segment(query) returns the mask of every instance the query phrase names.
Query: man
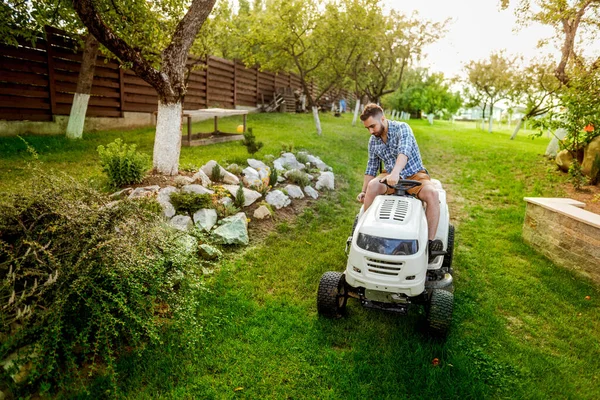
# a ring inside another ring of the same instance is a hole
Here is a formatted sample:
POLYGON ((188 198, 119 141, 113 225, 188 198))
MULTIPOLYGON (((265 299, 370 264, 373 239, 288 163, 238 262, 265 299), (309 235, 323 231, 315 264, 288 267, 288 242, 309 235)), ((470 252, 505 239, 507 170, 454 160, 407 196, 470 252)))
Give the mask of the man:
POLYGON ((432 262, 431 251, 443 251, 443 244, 441 240, 435 239, 440 213, 439 196, 423 164, 417 143, 409 125, 403 122, 389 121, 385 118, 382 108, 372 103, 366 105, 360 117, 361 121, 371 134, 368 147, 368 161, 361 193, 357 196, 357 200, 364 204, 365 211, 370 207, 376 196, 384 194, 392 194, 395 190, 388 186, 395 186, 401 178, 422 182, 420 186, 409 189, 407 193, 415 195, 427 205, 426 210, 430 257, 432 262), (388 173, 383 173, 376 177, 380 161, 384 162, 385 171, 391 171, 388 173))

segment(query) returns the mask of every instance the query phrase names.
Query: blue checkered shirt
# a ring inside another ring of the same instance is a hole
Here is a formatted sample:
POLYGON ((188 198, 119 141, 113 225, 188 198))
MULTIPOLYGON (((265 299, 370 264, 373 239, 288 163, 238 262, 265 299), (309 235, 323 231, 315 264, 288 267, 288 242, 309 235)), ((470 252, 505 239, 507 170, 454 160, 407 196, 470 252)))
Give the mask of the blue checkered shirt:
POLYGON ((408 160, 406 165, 400 173, 400 177, 405 179, 425 169, 423 165, 419 149, 413 133, 409 125, 404 122, 392 121, 388 120, 387 144, 382 141, 382 139, 371 135, 368 147, 368 161, 365 175, 377 176, 380 160, 383 161, 385 170, 389 173, 393 168, 399 154, 403 154, 407 156, 408 160))

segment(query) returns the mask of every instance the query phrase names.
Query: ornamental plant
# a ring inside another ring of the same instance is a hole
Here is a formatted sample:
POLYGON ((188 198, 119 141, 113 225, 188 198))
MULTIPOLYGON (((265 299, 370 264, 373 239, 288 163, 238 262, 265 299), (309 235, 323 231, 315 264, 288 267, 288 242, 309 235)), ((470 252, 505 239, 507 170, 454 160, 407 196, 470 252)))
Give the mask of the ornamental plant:
POLYGON ((107 175, 110 186, 116 188, 132 184, 140 183, 143 179, 149 160, 148 156, 137 151, 135 144, 129 145, 123 143, 121 139, 117 139, 113 142, 108 144, 106 147, 102 145, 98 146, 97 150, 100 157, 100 162, 103 170, 107 175))

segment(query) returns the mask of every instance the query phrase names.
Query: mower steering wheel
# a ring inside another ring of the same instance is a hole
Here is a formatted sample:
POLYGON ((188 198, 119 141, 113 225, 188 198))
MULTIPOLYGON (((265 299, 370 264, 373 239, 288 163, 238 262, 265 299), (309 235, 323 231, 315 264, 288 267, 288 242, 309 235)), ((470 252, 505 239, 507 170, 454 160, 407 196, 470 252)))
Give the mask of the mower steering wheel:
POLYGON ((388 184, 386 180, 383 180, 379 182, 383 183, 390 188, 392 188, 396 190, 396 194, 399 195, 404 195, 412 188, 422 185, 422 183, 418 181, 414 180, 400 179, 397 184, 393 186, 388 184))

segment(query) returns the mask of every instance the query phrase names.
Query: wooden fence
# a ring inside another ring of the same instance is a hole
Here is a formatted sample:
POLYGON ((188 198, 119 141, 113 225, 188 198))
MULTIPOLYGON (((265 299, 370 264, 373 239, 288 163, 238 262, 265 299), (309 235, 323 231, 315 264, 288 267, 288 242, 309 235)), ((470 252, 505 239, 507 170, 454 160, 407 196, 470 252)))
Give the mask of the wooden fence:
MULTIPOLYGON (((20 41, 18 47, 0 43, 0 120, 26 120, 51 121, 53 115, 69 115, 78 77, 82 56, 81 50, 77 50, 77 42, 59 30, 46 27, 46 38, 40 37, 33 46, 30 42, 20 41)), ((240 61, 231 61, 211 56, 203 60, 189 58, 188 65, 195 65, 188 79, 188 91, 184 100, 184 109, 198 109, 211 107, 234 108, 238 105, 255 107, 259 104, 271 101, 277 88, 286 87, 301 89, 299 77, 292 73, 274 73, 246 67, 240 61)), ((99 56, 97 60, 87 114, 91 117, 122 117, 124 112, 137 112, 150 113, 157 110, 158 97, 154 88, 137 76, 130 70, 122 69, 115 61, 99 56)), ((311 92, 315 93, 317 89, 315 85, 311 85, 311 92)), ((346 97, 354 97, 345 93, 346 97)))

